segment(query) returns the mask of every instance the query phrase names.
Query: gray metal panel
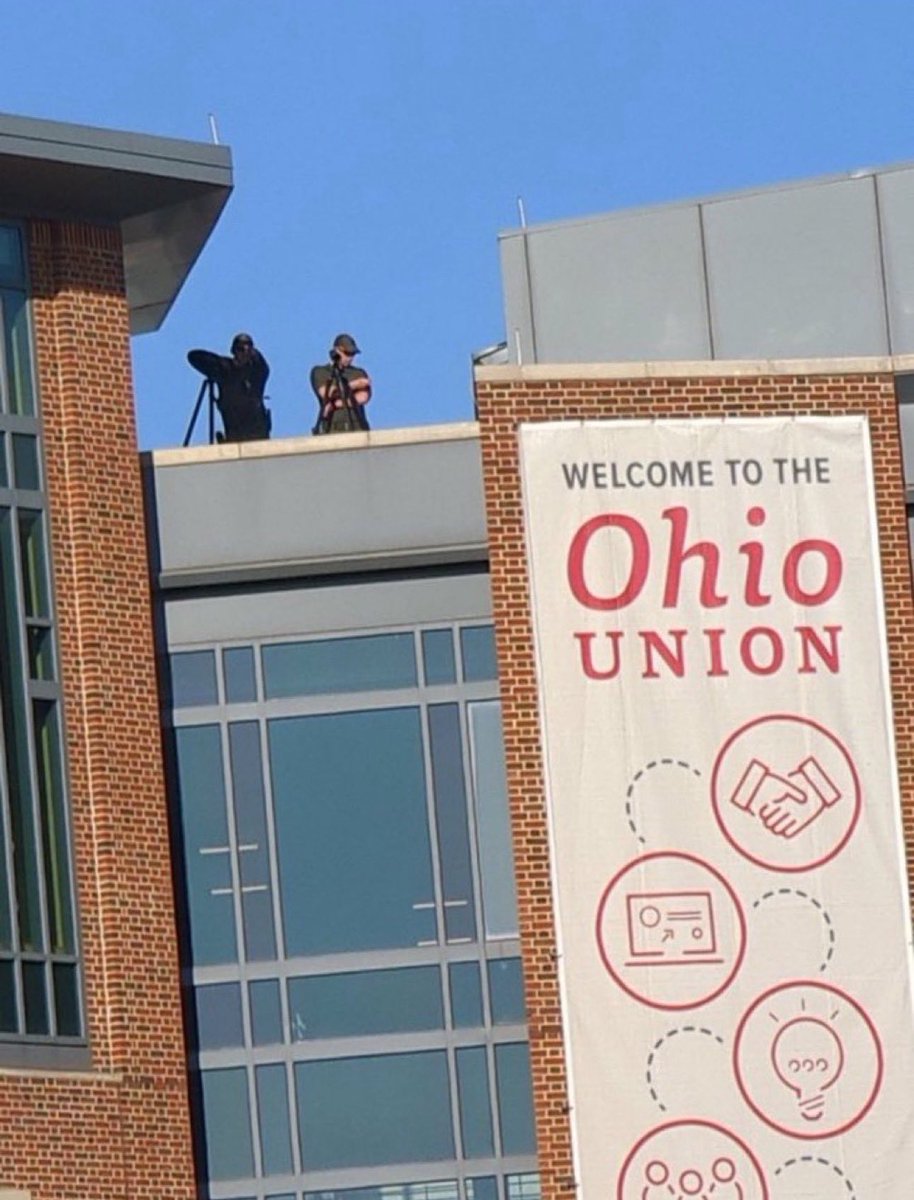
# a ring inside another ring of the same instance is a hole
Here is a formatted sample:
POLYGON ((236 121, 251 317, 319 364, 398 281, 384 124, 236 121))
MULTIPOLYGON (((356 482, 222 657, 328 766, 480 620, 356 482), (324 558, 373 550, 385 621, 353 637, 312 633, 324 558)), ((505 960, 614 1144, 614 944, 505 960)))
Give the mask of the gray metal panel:
POLYGON ((232 188, 231 154, 226 147, 0 115, 0 214, 12 217, 43 217, 120 225, 124 241, 128 299, 132 332, 143 332, 158 328, 223 209, 232 188))
POLYGON ((490 580, 486 571, 472 573, 405 580, 374 580, 360 584, 351 580, 336 586, 302 587, 252 593, 243 589, 231 594, 191 595, 165 601, 166 641, 168 648, 276 637, 306 636, 457 620, 491 620, 490 580))
POLYGON ((887 298, 892 354, 914 354, 914 219, 914 168, 876 175, 881 224, 887 298))
POLYGON ((881 355, 888 352, 878 224, 873 179, 866 177, 750 196, 703 205, 708 274, 715 358, 775 357, 788 358, 881 355))
POLYGON ((528 234, 534 301, 533 306, 538 362, 643 359, 668 360, 709 358, 711 354, 703 276, 701 238, 698 209, 694 207, 618 215, 610 219, 528 234))
POLYGON ((155 534, 158 540, 160 583, 174 586, 207 578, 285 578, 299 573, 389 567, 393 557, 399 566, 410 562, 451 562, 485 555, 486 539, 479 444, 476 437, 336 450, 325 450, 154 467, 155 534))
POLYGON ((508 362, 515 363, 519 362, 518 343, 520 348, 520 357, 524 363, 535 362, 530 315, 530 304, 523 235, 500 236, 499 243, 500 252, 508 362))

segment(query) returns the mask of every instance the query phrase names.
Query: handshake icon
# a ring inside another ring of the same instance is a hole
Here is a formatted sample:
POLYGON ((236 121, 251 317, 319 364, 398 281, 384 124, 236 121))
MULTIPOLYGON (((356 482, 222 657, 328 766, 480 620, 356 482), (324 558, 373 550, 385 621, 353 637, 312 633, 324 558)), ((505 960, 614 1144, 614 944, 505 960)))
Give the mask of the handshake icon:
POLYGON ((764 762, 756 758, 751 759, 729 799, 731 804, 759 820, 772 836, 792 839, 815 822, 822 814, 841 800, 842 794, 814 756, 808 756, 799 763, 796 768, 783 774, 776 773, 764 762))

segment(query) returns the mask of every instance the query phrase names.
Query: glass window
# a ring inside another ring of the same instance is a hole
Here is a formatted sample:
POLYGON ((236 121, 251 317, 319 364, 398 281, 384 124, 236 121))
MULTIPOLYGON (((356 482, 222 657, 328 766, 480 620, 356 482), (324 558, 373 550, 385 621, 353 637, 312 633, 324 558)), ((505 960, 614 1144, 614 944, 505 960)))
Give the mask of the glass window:
POLYGON ((52 963, 52 975, 57 1032, 59 1037, 79 1037, 82 1029, 77 971, 74 963, 52 963))
POLYGON ((514 868, 501 723, 501 705, 497 700, 469 705, 469 716, 472 744, 476 817, 483 902, 483 912, 486 937, 492 939, 516 937, 518 928, 514 868))
POLYGON ((497 1179, 493 1176, 471 1178, 466 1181, 466 1200, 498 1200, 497 1179))
POLYGON ((450 963, 449 972, 452 1024, 456 1028, 483 1026, 482 994, 479 963, 474 962, 450 963))
POLYGON ((529 1046, 525 1043, 509 1043, 495 1045, 495 1061, 498 1095, 498 1106, 503 1155, 513 1155, 532 1154, 536 1152, 529 1055, 529 1046))
POLYGON ((254 702, 257 697, 253 647, 226 648, 223 652, 223 666, 226 703, 254 702))
POLYGON ((20 233, 18 227, 0 225, 0 283, 11 285, 18 285, 24 283, 24 269, 20 233))
POLYGON ((242 1068, 203 1071, 201 1077, 207 1164, 207 1178, 211 1181, 248 1178, 254 1175, 254 1161, 246 1070, 242 1068))
POLYGON ((473 682, 493 680, 497 679, 497 666, 493 625, 488 625, 464 627, 460 629, 460 640, 464 682, 473 682))
POLYGON ((293 1167, 286 1069, 280 1064, 255 1067, 255 1076, 263 1174, 267 1176, 292 1173, 293 1167))
POLYGON ((12 442, 14 481, 15 488, 30 490, 39 490, 41 485, 38 455, 38 445, 36 436, 12 433, 12 442))
POLYGON ((184 860, 193 962, 196 966, 237 961, 231 864, 226 811, 220 730, 217 725, 180 727, 175 734, 184 860))
POLYGON ((24 292, 0 288, 0 320, 5 351, 7 406, 9 412, 19 415, 32 415, 34 411, 34 390, 31 360, 27 300, 24 292))
POLYGON ((26 618, 50 618, 48 597, 43 518, 42 513, 20 509, 18 514, 23 596, 26 618))
POLYGON ((462 744, 458 704, 429 706, 428 715, 434 797, 445 912, 446 941, 470 941, 476 938, 475 908, 473 897, 462 744))
POLYGON ((249 986, 249 996, 253 1044, 257 1046, 277 1044, 284 1042, 279 981, 274 979, 252 981, 249 986))
POLYGON ((443 1180, 427 1183, 385 1184, 381 1186, 305 1193, 304 1200, 460 1200, 459 1186, 456 1180, 443 1180))
POLYGON ((538 1173, 508 1175, 506 1179, 506 1190, 507 1200, 541 1200, 541 1194, 540 1177, 538 1173))
POLYGON ((289 1001, 293 1040, 298 1041, 315 1038, 358 1036, 443 1028, 444 1020, 439 969, 436 965, 295 978, 289 981, 289 1001))
POLYGON ((303 1170, 445 1160, 455 1157, 446 1056, 445 1051, 435 1051, 295 1063, 295 1076, 303 1170))
POLYGON ((33 724, 35 736, 36 768, 42 837, 44 877, 48 927, 52 952, 71 955, 75 950, 69 865, 68 836, 61 772, 61 758, 57 703, 37 699, 33 704, 33 724))
POLYGON ((456 682, 456 667, 452 629, 424 630, 421 635, 425 685, 430 686, 445 684, 452 684, 456 682))
POLYGON ((245 952, 248 961, 273 960, 276 956, 276 947, 263 780, 260 729, 257 722, 241 722, 228 725, 229 745, 241 891, 245 952))
POLYGON ((172 702, 176 708, 218 704, 218 697, 215 656, 212 650, 177 653, 170 655, 170 664, 172 695, 172 702))
POLYGON ((194 993, 197 1023, 198 1046, 202 1050, 218 1049, 228 1047, 243 1047, 244 1039, 240 985, 236 983, 196 986, 194 993))
POLYGON ((404 688, 417 686, 414 639, 411 633, 390 634, 267 645, 262 650, 265 692, 268 699, 290 696, 404 688))
POLYGON ((490 1157, 494 1152, 488 1074, 485 1047, 462 1047, 456 1050, 456 1060, 463 1158, 477 1158, 490 1157))
POLYGON ((0 960, 0 1032, 16 1032, 19 1027, 17 1008, 15 984, 15 963, 10 960, 0 960))
POLYGON ((286 948, 288 956, 402 947, 435 942, 436 933, 420 718, 417 708, 404 708, 274 720, 268 723, 270 757, 286 948))
MULTIPOLYGON (((6 434, 0 431, 0 487, 7 488, 9 485, 9 477, 7 469, 6 452, 6 434)), ((2 398, 3 391, 2 382, 0 382, 0 398, 2 398)))
POLYGON ((25 1012, 25 1028, 27 1033, 38 1035, 46 1035, 50 1033, 46 970, 45 962, 23 961, 22 968, 23 996, 25 1012))
POLYGON ((502 1024, 523 1023, 526 1018, 521 958, 491 959, 487 964, 491 1010, 493 1024, 502 1024))

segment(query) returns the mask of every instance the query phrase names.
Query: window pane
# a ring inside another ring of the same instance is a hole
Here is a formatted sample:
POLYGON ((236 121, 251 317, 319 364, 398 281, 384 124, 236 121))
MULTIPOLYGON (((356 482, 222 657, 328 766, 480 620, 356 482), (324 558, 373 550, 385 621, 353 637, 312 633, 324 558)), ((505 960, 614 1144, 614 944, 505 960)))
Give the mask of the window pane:
POLYGON ((15 414, 28 415, 34 413, 34 392, 29 337, 28 314, 25 294, 19 291, 3 290, 0 294, 0 308, 3 320, 3 335, 5 343, 9 411, 15 414))
POLYGON ((12 441, 14 484, 15 488, 30 490, 39 490, 41 486, 39 465, 37 440, 34 436, 12 433, 12 441))
POLYGON ((234 983, 197 986, 194 991, 199 1049, 205 1050, 244 1046, 244 1040, 240 986, 234 983))
POLYGON ((33 706, 36 752, 36 761, 43 847, 45 890, 51 946, 54 953, 73 953, 75 949, 69 866, 68 840, 61 771, 61 759, 57 704, 46 701, 34 701, 33 706))
POLYGON ((411 632, 264 646, 262 653, 265 692, 268 699, 290 696, 387 689, 417 686, 414 640, 411 632))
POLYGON ((521 962, 519 958, 489 960, 488 965, 489 990, 493 1024, 523 1023, 526 1019, 523 980, 521 962))
POLYGON ((177 653, 170 655, 170 667, 173 704, 176 708, 218 704, 218 698, 215 656, 212 650, 177 653))
POLYGON ((434 794, 445 913, 445 928, 447 941, 470 941, 476 938, 475 908, 473 898, 462 744, 458 706, 454 704, 429 706, 428 714, 434 794))
MULTIPOLYGON (((446 1180, 427 1183, 385 1184, 381 1186, 305 1193, 304 1200, 460 1200, 459 1186, 456 1180, 446 1180)), ((271 1196, 266 1200, 274 1200, 271 1196)))
POLYGON ((486 1052, 482 1046, 456 1049, 456 1059, 463 1154, 464 1158, 490 1157, 494 1152, 486 1052))
POLYGON ((201 1073, 208 1180, 213 1181, 253 1177, 254 1165, 246 1071, 242 1067, 225 1070, 205 1071, 201 1073))
POLYGON ((460 640, 464 682, 473 682, 497 679, 497 667, 494 637, 494 630, 492 625, 462 627, 460 631, 460 640))
POLYGON ((29 961, 21 963, 23 986, 23 994, 25 1013, 25 1027, 27 1034, 46 1035, 50 1033, 46 975, 44 963, 29 961))
POLYGON ((456 683, 456 668, 453 635, 450 629, 424 631, 421 636, 424 668, 424 678, 427 686, 456 683))
POLYGON ((9 960, 0 960, 0 1032, 19 1032, 15 988, 15 964, 9 960))
MULTIPOLYGON (((9 478, 7 469, 6 452, 6 434, 0 431, 0 487, 5 488, 9 486, 9 478)), ((0 398, 2 398, 3 392, 2 380, 0 383, 0 398)))
POLYGON ((24 269, 20 233, 17 227, 0 225, 0 282, 10 285, 20 284, 24 282, 24 269))
POLYGON ((502 1151, 505 1156, 536 1153, 529 1056, 529 1046, 525 1043, 496 1044, 495 1051, 495 1060, 498 1094, 498 1107, 502 1141, 502 1151))
POLYGON ((184 858, 193 960, 195 966, 231 962, 237 958, 231 872, 220 733, 218 725, 178 728, 175 733, 184 858))
POLYGON ((223 650, 223 667, 226 699, 226 703, 251 702, 256 700, 256 684, 253 647, 240 647, 223 650))
POLYGON ((76 968, 74 964, 54 963, 52 969, 57 1034, 61 1036, 76 1037, 82 1033, 76 968))
POLYGON ((295 1074, 303 1168, 307 1170, 451 1159, 454 1153, 446 1054, 442 1051, 296 1063, 295 1074))
POLYGON ((26 618, 49 618, 49 609, 42 513, 19 509, 18 513, 23 595, 26 618))
POLYGON ((497 1179, 493 1176, 471 1178, 466 1181, 466 1200, 498 1200, 497 1179))
POLYGON ((50 627, 45 625, 28 624, 26 629, 30 679, 48 682, 54 678, 53 636, 50 627))
POLYGON ((276 946, 273 918, 273 908, 267 834, 259 725, 255 722, 230 723, 228 730, 242 904, 246 958, 250 962, 276 959, 276 946))
POLYGON ((483 1025, 482 996, 479 964, 475 962, 453 963, 449 968, 452 1021, 454 1028, 474 1027, 483 1025))
POLYGON ((255 1067, 255 1073, 263 1175, 291 1174, 293 1168, 286 1071, 282 1064, 255 1067))
POLYGON ((326 715, 270 721, 268 725, 284 927, 288 956, 411 946, 435 941, 434 899, 430 859, 421 730, 418 710, 410 708, 326 715))
POLYGON ((502 739, 500 702, 492 701, 469 705, 469 715, 472 740, 477 832, 478 836, 485 930, 486 938, 501 938, 517 936, 518 927, 512 846, 502 739))
POLYGON ((315 1038, 355 1036, 444 1028, 444 1020, 439 969, 436 965, 295 978, 289 981, 289 1001, 293 1040, 298 1041, 315 1038))
POLYGON ((528 1173, 506 1176, 506 1188, 507 1200, 541 1200, 541 1193, 540 1178, 538 1173, 528 1173))
POLYGON ((249 986, 249 995, 253 1044, 256 1046, 278 1044, 284 1041, 283 1035, 280 993, 278 979, 253 981, 249 986))

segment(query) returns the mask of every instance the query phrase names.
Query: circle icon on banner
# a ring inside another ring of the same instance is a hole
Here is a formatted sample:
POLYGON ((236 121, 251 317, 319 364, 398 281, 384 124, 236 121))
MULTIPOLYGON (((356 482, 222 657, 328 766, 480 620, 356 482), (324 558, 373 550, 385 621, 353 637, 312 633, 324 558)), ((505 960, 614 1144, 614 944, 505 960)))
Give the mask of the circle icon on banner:
POLYGON ((654 1129, 639 1140, 627 1156, 619 1176, 616 1195, 618 1200, 684 1200, 689 1197, 705 1200, 711 1195, 716 1200, 769 1200, 767 1183, 757 1157, 741 1139, 721 1125, 703 1120, 670 1122, 654 1129))
POLYGON ((741 1093, 752 1110, 771 1127, 790 1136, 809 1139, 828 1138, 844 1132, 864 1118, 878 1094, 883 1074, 883 1051, 873 1022, 858 1002, 840 989, 813 981, 795 981, 768 990, 751 1005, 738 1025, 733 1054, 734 1071, 741 1093))
POLYGON ((675 851, 648 854, 627 864, 608 882, 597 910, 596 933, 600 956, 610 976, 626 993, 648 1006, 666 1010, 692 1009, 711 1001, 727 988, 739 969, 745 951, 745 918, 734 889, 716 869, 695 856, 675 851))
POLYGON ((856 768, 847 749, 833 733, 814 721, 795 715, 782 714, 759 717, 730 734, 718 753, 712 773, 711 796, 715 816, 722 833, 737 851, 758 866, 781 872, 801 872, 824 865, 841 852, 855 830, 861 807, 861 788, 856 768))

